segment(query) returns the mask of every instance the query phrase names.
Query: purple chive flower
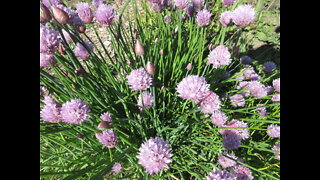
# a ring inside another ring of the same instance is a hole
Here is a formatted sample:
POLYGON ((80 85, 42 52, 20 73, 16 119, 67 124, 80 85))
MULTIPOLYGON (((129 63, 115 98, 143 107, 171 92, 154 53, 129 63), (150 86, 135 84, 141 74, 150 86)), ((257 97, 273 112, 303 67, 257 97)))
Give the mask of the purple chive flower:
POLYGON ((54 123, 58 123, 62 121, 61 118, 60 111, 61 105, 54 100, 50 97, 49 96, 45 96, 43 101, 45 105, 44 106, 40 112, 40 116, 43 121, 51 122, 54 123))
POLYGON ((208 10, 204 9, 200 11, 199 11, 196 16, 196 20, 199 27, 201 27, 206 26, 210 24, 210 19, 212 14, 208 11, 208 10))
POLYGON ((229 129, 227 129, 226 131, 225 129, 223 136, 222 134, 223 139, 222 140, 223 146, 227 149, 238 149, 240 145, 241 141, 241 138, 236 132, 229 129))
POLYGON ((254 176, 253 178, 252 173, 249 168, 246 167, 242 165, 236 165, 238 166, 234 166, 232 169, 233 174, 237 177, 237 180, 250 180, 254 179, 254 176))
POLYGON ((263 66, 263 70, 268 73, 275 69, 276 68, 276 64, 274 62, 268 61, 269 62, 265 62, 263 66))
POLYGON ((234 95, 229 97, 230 101, 232 106, 237 107, 244 107, 245 105, 245 100, 242 94, 236 94, 234 95))
POLYGON ((201 10, 202 10, 204 6, 205 0, 192 0, 192 4, 196 12, 197 10, 197 12, 201 10))
POLYGON ((277 94, 273 96, 271 100, 273 101, 271 102, 280 102, 280 94, 277 94))
POLYGON ((72 100, 71 100, 62 105, 61 110, 61 112, 62 120, 67 123, 74 124, 80 124, 84 121, 89 119, 89 114, 90 110, 88 104, 80 99, 74 99, 72 100))
POLYGON ((211 114, 215 111, 221 108, 220 107, 221 102, 218 95, 215 93, 211 91, 209 91, 206 97, 200 102, 198 106, 203 113, 207 114, 211 114))
POLYGON ((92 11, 91 8, 90 8, 88 3, 81 2, 76 5, 77 10, 75 11, 79 14, 78 15, 80 18, 84 23, 88 23, 92 22, 94 16, 92 11))
POLYGON ((249 138, 249 129, 240 129, 241 128, 246 128, 248 127, 247 123, 244 122, 236 119, 234 119, 231 121, 226 125, 222 126, 223 127, 230 127, 230 129, 220 129, 219 131, 222 135, 226 134, 231 131, 235 133, 243 140, 249 138), (239 128, 239 129, 235 129, 238 128, 239 128))
POLYGON ((279 152, 274 152, 275 158, 280 161, 280 148, 280 143, 275 143, 275 144, 272 149, 272 150, 277 151, 279 151, 279 152))
MULTIPOLYGON (((62 28, 62 32, 64 37, 68 43, 73 42, 73 41, 69 33, 63 29, 62 28)), ((71 30, 70 33, 72 33, 71 30)))
POLYGON ((154 11, 158 13, 163 11, 164 7, 165 6, 161 6, 163 5, 157 3, 153 3, 152 6, 154 10, 154 11))
POLYGON ((242 74, 236 78, 239 81, 241 81, 245 79, 254 80, 259 80, 261 77, 257 74, 252 66, 248 65, 239 72, 243 72, 243 74, 242 74))
POLYGON ((226 122, 227 120, 227 116, 221 111, 218 110, 213 112, 211 117, 212 123, 218 127, 222 127, 226 122))
POLYGON ((214 168, 212 173, 211 171, 207 177, 206 175, 206 180, 236 180, 236 177, 232 174, 227 171, 223 170, 222 171, 218 169, 216 169, 214 168))
POLYGON ((239 90, 241 90, 240 94, 242 94, 242 95, 247 97, 248 96, 250 95, 250 92, 247 88, 247 87, 250 82, 248 81, 240 81, 238 86, 236 88, 239 90))
POLYGON ((181 10, 185 9, 189 3, 189 0, 174 0, 174 3, 175 7, 176 7, 181 10))
POLYGON ((256 14, 254 7, 253 9, 251 5, 239 5, 233 12, 232 19, 234 23, 235 23, 238 28, 244 28, 248 26, 255 18, 255 12, 256 14))
POLYGON ((101 119, 105 122, 107 122, 107 127, 111 127, 112 123, 112 118, 110 113, 108 112, 106 112, 100 115, 100 119, 101 119))
POLYGON ((267 86, 266 89, 268 95, 272 94, 274 92, 274 88, 271 86, 267 86))
POLYGON ((226 27, 230 25, 232 22, 232 12, 230 11, 225 11, 221 14, 220 18, 220 22, 222 25, 222 26, 226 27))
POLYGON ((93 0, 92 3, 95 8, 98 8, 100 5, 105 3, 105 0, 93 0))
POLYGON ((191 5, 189 5, 184 9, 188 17, 192 17, 194 14, 195 10, 193 6, 191 5))
POLYGON ((137 157, 139 160, 139 164, 141 164, 146 170, 148 174, 152 174, 157 173, 162 169, 167 168, 169 168, 168 164, 172 162, 172 158, 171 160, 172 155, 170 151, 171 151, 171 148, 168 142, 157 137, 153 138, 152 138, 147 141, 143 143, 139 149, 139 153, 137 157))
POLYGON ((144 90, 148 89, 151 85, 152 84, 152 80, 151 75, 147 73, 147 72, 144 68, 140 68, 135 70, 134 70, 128 75, 127 76, 128 83, 130 87, 131 90, 134 91, 144 90))
POLYGON ((280 93, 280 78, 276 78, 278 79, 273 80, 272 85, 273 83, 273 89, 274 87, 275 91, 280 93))
POLYGON ((56 6, 60 4, 62 4, 62 0, 43 0, 42 2, 46 7, 50 9, 52 5, 53 6, 56 6))
POLYGON ((117 174, 119 173, 123 170, 123 166, 119 163, 115 163, 112 168, 112 171, 117 174))
POLYGON ((58 5, 57 7, 61 9, 67 13, 69 17, 69 22, 74 25, 77 26, 83 25, 83 21, 80 18, 77 12, 74 10, 70 8, 66 7, 62 5, 58 5))
POLYGON ((107 129, 109 130, 106 130, 102 133, 98 132, 95 134, 96 138, 100 141, 99 142, 109 148, 114 148, 116 146, 117 142, 117 137, 115 133, 112 129, 107 129))
POLYGON ((236 0, 222 0, 223 5, 224 7, 228 7, 233 4, 236 0))
POLYGON ((95 13, 96 20, 101 24, 99 25, 106 26, 111 26, 112 24, 112 22, 115 16, 114 11, 112 6, 104 4, 101 4, 97 9, 95 13))
POLYGON ((249 64, 254 60, 248 56, 244 56, 240 58, 240 62, 243 64, 249 64))
POLYGON ((142 106, 143 107, 148 109, 153 106, 154 101, 154 97, 152 96, 150 92, 144 92, 139 96, 138 101, 138 103, 137 103, 141 111, 142 110, 142 106))
POLYGON ((40 53, 52 54, 53 53, 57 50, 60 42, 61 42, 60 38, 59 33, 45 25, 41 24, 40 25, 40 53))
POLYGON ((186 77, 179 83, 178 84, 176 89, 179 94, 178 96, 182 98, 199 102, 205 98, 208 94, 209 90, 209 83, 208 85, 204 77, 199 76, 195 75, 190 75, 186 77))
POLYGON ((268 129, 267 132, 268 136, 275 138, 280 138, 280 127, 276 125, 270 124, 272 125, 269 125, 267 129, 268 129))
POLYGON ((265 86, 260 82, 256 81, 251 81, 251 83, 250 81, 246 87, 250 92, 250 95, 254 97, 264 97, 268 95, 268 93, 265 86))
MULTIPOLYGON (((80 59, 85 60, 90 56, 90 52, 88 51, 87 50, 83 45, 78 42, 76 45, 76 48, 74 50, 75 55, 80 58, 80 59)), ((86 45, 90 50, 91 51, 93 51, 93 47, 94 49, 93 45, 92 45, 88 42, 84 41, 86 45)))
MULTIPOLYGON (((260 116, 258 117, 262 118, 266 116, 267 114, 266 107, 259 107, 255 110, 259 113, 260 116)), ((257 106, 262 106, 265 104, 257 104, 257 106)))
POLYGON ((208 55, 208 60, 207 64, 212 64, 214 68, 217 68, 224 65, 228 65, 230 64, 232 59, 231 60, 231 55, 227 47, 223 45, 220 45, 218 46, 210 52, 209 57, 208 55))
POLYGON ((56 65, 56 62, 53 54, 46 54, 40 53, 40 67, 50 67, 50 64, 54 65, 55 63, 56 65))
POLYGON ((165 15, 164 18, 164 20, 165 24, 169 24, 172 20, 170 16, 169 15, 165 15))
POLYGON ((223 167, 221 168, 226 168, 235 166, 237 164, 236 161, 232 160, 233 159, 237 160, 238 159, 235 155, 227 153, 228 152, 223 152, 223 155, 218 156, 218 163, 223 167))

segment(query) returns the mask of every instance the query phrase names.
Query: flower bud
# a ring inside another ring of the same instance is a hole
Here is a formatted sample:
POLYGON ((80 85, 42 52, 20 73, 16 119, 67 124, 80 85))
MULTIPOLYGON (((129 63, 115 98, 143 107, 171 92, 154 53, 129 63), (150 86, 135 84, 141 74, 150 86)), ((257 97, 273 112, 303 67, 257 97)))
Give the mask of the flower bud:
POLYGON ((80 25, 76 26, 77 31, 80 33, 84 33, 86 29, 86 26, 84 25, 80 25))
POLYGON ((81 69, 76 69, 75 72, 78 76, 83 77, 85 75, 85 71, 81 69))
POLYGON ((142 45, 139 41, 140 40, 137 40, 134 48, 135 50, 136 55, 140 56, 144 54, 144 49, 142 45))
POLYGON ((146 65, 146 71, 151 75, 153 75, 155 72, 155 68, 153 64, 152 64, 149 60, 146 65))
POLYGON ((58 47, 60 54, 65 55, 66 53, 62 45, 63 44, 59 44, 59 47, 58 47))
POLYGON ((51 20, 52 17, 51 16, 49 9, 44 5, 42 4, 44 3, 40 3, 40 23, 43 23, 51 20))
POLYGON ((104 121, 100 122, 98 125, 98 129, 101 130, 106 129, 108 126, 108 122, 104 121))
POLYGON ((69 19, 69 17, 67 13, 63 10, 57 7, 53 6, 52 5, 52 10, 54 17, 60 24, 64 24, 68 23, 69 19))
POLYGON ((187 70, 190 71, 192 68, 192 63, 189 63, 187 66, 187 70))
POLYGON ((161 54, 159 55, 164 55, 164 50, 162 48, 159 53, 161 54))

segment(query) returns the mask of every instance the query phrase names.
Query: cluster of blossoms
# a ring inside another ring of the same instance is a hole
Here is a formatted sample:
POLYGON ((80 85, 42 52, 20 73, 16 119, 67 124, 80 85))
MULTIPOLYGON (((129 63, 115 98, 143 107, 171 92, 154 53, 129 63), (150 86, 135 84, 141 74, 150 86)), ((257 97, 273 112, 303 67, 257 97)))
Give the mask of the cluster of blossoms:
POLYGON ((275 95, 272 97, 272 101, 275 102, 280 102, 280 78, 273 80, 272 85, 273 83, 273 87, 275 91, 275 95))
POLYGON ((267 131, 268 136, 275 138, 280 138, 280 127, 276 125, 271 124, 271 125, 268 126, 267 131))
POLYGON ((104 131, 103 132, 103 133, 98 132, 95 134, 96 138, 100 141, 99 142, 109 148, 114 148, 116 146, 117 142, 117 137, 115 133, 112 129, 108 129, 104 131))
MULTIPOLYGON (((246 27, 254 21, 256 12, 255 13, 255 9, 250 5, 239 5, 237 8, 232 11, 226 11, 221 14, 220 19, 222 26, 229 26, 232 22, 239 28, 244 28, 246 27)), ((228 4, 227 0, 226 3, 227 4, 228 4)), ((230 3, 230 0, 229 1, 230 3)))
POLYGON ((198 106, 203 113, 207 114, 211 114, 220 109, 221 100, 220 102, 219 97, 216 93, 215 93, 209 90, 209 85, 206 81, 204 77, 199 76, 195 75, 190 75, 185 78, 179 83, 178 84, 176 89, 179 94, 177 95, 181 98, 191 100, 198 104, 198 106))
POLYGON ((123 170, 123 166, 119 163, 115 163, 112 168, 112 171, 117 174, 119 173, 123 170))
POLYGON ((218 46, 209 53, 207 64, 212 64, 214 68, 217 68, 224 65, 229 65, 231 63, 232 59, 231 60, 231 55, 227 47, 223 45, 220 45, 218 46))
POLYGON ((139 153, 137 157, 139 160, 139 164, 141 164, 146 170, 148 174, 152 174, 157 173, 162 169, 167 168, 169 168, 168 164, 172 162, 171 156, 172 158, 171 150, 171 146, 170 148, 169 142, 166 141, 157 137, 153 138, 151 138, 142 144, 140 148, 139 149, 139 153))
POLYGON ((59 33, 47 26, 46 25, 40 24, 40 67, 50 67, 50 64, 54 64, 56 62, 54 58, 54 54, 57 49, 58 49, 59 44, 61 41, 59 34, 59 33))
POLYGON ((43 101, 45 105, 41 111, 41 116, 44 121, 50 121, 48 122, 58 123, 62 121, 67 123, 74 124, 81 124, 84 120, 88 120, 89 118, 89 114, 90 110, 88 104, 85 102, 79 99, 74 99, 65 103, 61 106, 60 104, 56 102, 50 97, 46 96, 43 101))
POLYGON ((227 124, 220 127, 224 127, 226 129, 220 129, 219 132, 222 135, 223 139, 222 141, 225 148, 230 149, 238 149, 242 140, 249 138, 249 131, 247 123, 244 122, 236 119, 233 119, 227 124))

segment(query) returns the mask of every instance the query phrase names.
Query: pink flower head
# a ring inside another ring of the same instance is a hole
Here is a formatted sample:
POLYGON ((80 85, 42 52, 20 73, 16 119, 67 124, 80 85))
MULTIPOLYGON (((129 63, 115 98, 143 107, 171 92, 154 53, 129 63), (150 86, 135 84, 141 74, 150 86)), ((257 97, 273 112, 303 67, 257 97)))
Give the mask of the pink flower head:
POLYGON ((276 78, 278 79, 273 80, 272 85, 273 83, 273 89, 274 87, 275 91, 280 93, 280 78, 276 78))
POLYGON ((218 127, 222 127, 224 125, 227 120, 227 116, 222 112, 217 110, 218 111, 215 111, 213 112, 211 117, 212 123, 218 127))
POLYGON ((96 20, 101 24, 99 25, 106 26, 111 26, 112 24, 112 22, 115 16, 114 11, 112 6, 104 4, 100 4, 95 13, 96 20))
POLYGON ((46 54, 40 53, 40 67, 50 67, 50 64, 54 65, 56 62, 53 54, 46 54))
POLYGON ((84 121, 89 119, 89 114, 90 110, 88 104, 80 99, 74 99, 72 100, 71 100, 62 105, 61 110, 62 121, 72 124, 80 124, 84 121))
POLYGON ((222 25, 222 26, 226 27, 230 25, 232 22, 232 12, 230 11, 225 11, 221 14, 220 19, 220 21, 222 25))
MULTIPOLYGON (((90 56, 90 52, 81 44, 79 42, 76 44, 76 48, 74 50, 75 55, 80 58, 80 59, 85 60, 90 56)), ((90 51, 93 51, 93 47, 94 49, 93 45, 92 45, 88 42, 84 41, 87 47, 87 49, 88 47, 90 51)))
POLYGON ((211 114, 215 111, 221 108, 220 107, 221 102, 218 95, 215 93, 211 91, 209 91, 206 97, 200 102, 199 107, 201 111, 202 112, 206 114, 211 114))
POLYGON ((40 112, 40 115, 43 121, 51 122, 53 123, 57 123, 61 122, 61 118, 60 111, 61 105, 55 101, 55 100, 48 96, 45 96, 43 101, 45 105, 44 106, 40 112))
POLYGON ((137 157, 139 160, 139 164, 141 164, 146 170, 148 174, 152 174, 157 173, 162 169, 167 168, 169 168, 168 164, 172 162, 171 156, 172 156, 171 152, 171 148, 169 144, 169 142, 163 140, 157 137, 153 138, 152 138, 147 141, 143 143, 139 149, 139 154, 137 157))
POLYGON ((106 122, 107 122, 107 127, 111 127, 112 123, 112 118, 110 113, 108 112, 106 112, 100 115, 100 119, 101 119, 106 122))
POLYGON ((234 175, 237 177, 237 180, 252 180, 254 177, 253 178, 252 173, 249 168, 246 167, 242 165, 236 165, 238 166, 234 166, 232 170, 234 175))
POLYGON ((117 137, 115 133, 112 129, 107 129, 109 130, 106 130, 102 133, 97 132, 95 135, 96 137, 99 141, 99 142, 109 148, 114 148, 116 146, 117 142, 117 137))
POLYGON ((242 72, 244 73, 239 76, 240 77, 235 78, 240 81, 245 80, 243 79, 255 80, 259 80, 261 77, 257 74, 252 66, 248 65, 240 71, 242 72))
POLYGON ((184 9, 188 17, 192 17, 193 16, 195 11, 193 6, 191 5, 189 5, 184 9))
POLYGON ((224 7, 228 7, 233 4, 236 0, 222 0, 223 5, 224 7))
POLYGON ((61 42, 60 38, 59 33, 45 25, 41 24, 40 25, 40 53, 53 54, 58 48, 60 42, 61 42))
POLYGON ((62 0, 43 0, 42 2, 46 7, 50 9, 52 5, 53 6, 56 6, 60 4, 62 4, 62 0))
POLYGON ((140 68, 135 70, 134 70, 128 75, 127 76, 128 83, 130 87, 131 90, 134 91, 144 90, 148 89, 151 85, 152 84, 152 80, 151 75, 147 73, 147 72, 144 68, 140 68))
POLYGON ((241 90, 241 94, 244 96, 246 96, 246 97, 250 95, 250 92, 247 88, 247 87, 249 83, 248 81, 240 81, 238 86, 237 87, 238 90, 241 90))
MULTIPOLYGON (((266 107, 259 107, 255 110, 259 113, 260 116, 258 117, 262 118, 266 116, 267 114, 266 107)), ((257 106, 262 106, 265 104, 257 104, 257 106)))
POLYGON ((232 174, 227 171, 223 170, 222 171, 218 169, 216 169, 214 168, 212 173, 211 171, 207 177, 206 175, 206 180, 236 180, 236 177, 232 174))
POLYGON ((264 97, 268 95, 268 93, 266 87, 260 82, 256 81, 252 81, 248 83, 247 88, 250 92, 250 94, 254 97, 264 97))
POLYGON ((210 52, 209 57, 208 55, 208 60, 207 64, 212 64, 214 68, 217 68, 224 65, 228 65, 230 64, 232 59, 231 60, 231 55, 227 47, 223 45, 220 45, 218 46, 210 52))
POLYGON ((232 160, 233 159, 237 160, 238 159, 235 155, 227 153, 228 152, 224 152, 223 155, 218 156, 218 163, 223 167, 221 168, 226 168, 235 166, 237 164, 236 161, 232 160), (231 158, 228 158, 229 157, 231 158))
POLYGON ((65 6, 61 4, 61 5, 56 6, 61 9, 67 13, 69 17, 69 22, 74 25, 76 26, 83 25, 83 21, 80 18, 76 10, 70 9, 72 8, 65 7, 65 6))
POLYGON ((272 97, 271 101, 272 99, 272 102, 280 102, 280 94, 276 94, 272 97))
POLYGON ((272 149, 272 150, 277 151, 279 151, 279 152, 274 152, 275 158, 280 161, 280 148, 280 143, 275 143, 275 144, 272 149))
POLYGON ((269 125, 267 129, 268 129, 267 132, 268 136, 275 138, 280 138, 280 126, 275 125, 271 124, 272 125, 269 125))
POLYGON ((255 12, 256 14, 254 7, 253 9, 251 5, 239 5, 233 12, 232 19, 234 23, 235 23, 238 28, 244 28, 248 26, 255 18, 255 12))
MULTIPOLYGON (((68 43, 73 42, 73 41, 69 33, 63 29, 62 28, 62 32, 64 37, 68 43)), ((73 33, 71 31, 68 32, 73 33)))
POLYGON ((192 4, 194 8, 196 11, 201 11, 199 10, 203 9, 205 1, 206 0, 192 0, 192 4))
POLYGON ((90 8, 88 3, 81 2, 76 5, 77 9, 76 11, 78 14, 78 15, 80 18, 84 23, 88 23, 92 22, 94 16, 92 11, 91 8, 90 8))
POLYGON ((204 9, 200 11, 199 11, 196 16, 196 20, 199 27, 203 27, 209 25, 210 23, 210 19, 212 15, 208 10, 204 9))
POLYGON ((189 3, 189 0, 174 0, 174 4, 178 9, 182 10, 186 8, 189 3))
POLYGON ((245 105, 245 100, 242 94, 236 94, 234 95, 229 97, 230 101, 232 106, 237 107, 244 107, 245 105))
POLYGON ((119 173, 123 170, 123 166, 119 163, 115 163, 112 168, 112 171, 117 174, 119 173))
POLYGON ((190 75, 186 77, 179 83, 178 84, 176 89, 179 94, 178 96, 184 99, 186 99, 196 101, 198 102, 202 100, 208 95, 209 89, 209 83, 208 85, 204 77, 199 76, 195 75, 190 75))
POLYGON ((153 106, 154 100, 154 99, 150 92, 144 92, 139 96, 138 101, 138 103, 137 103, 141 110, 142 110, 142 107, 144 107, 148 109, 153 106))
POLYGON ((271 86, 267 86, 266 89, 268 95, 272 94, 274 92, 274 88, 271 86))
POLYGON ((249 131, 247 123, 244 122, 236 119, 234 119, 231 121, 226 125, 222 126, 223 127, 230 127, 230 129, 219 129, 219 132, 223 135, 229 133, 231 131, 238 135, 242 140, 249 138, 249 131), (240 129, 240 128, 244 128, 242 129, 240 129))
POLYGON ((100 5, 105 3, 105 0, 93 0, 92 3, 95 8, 98 8, 100 5))

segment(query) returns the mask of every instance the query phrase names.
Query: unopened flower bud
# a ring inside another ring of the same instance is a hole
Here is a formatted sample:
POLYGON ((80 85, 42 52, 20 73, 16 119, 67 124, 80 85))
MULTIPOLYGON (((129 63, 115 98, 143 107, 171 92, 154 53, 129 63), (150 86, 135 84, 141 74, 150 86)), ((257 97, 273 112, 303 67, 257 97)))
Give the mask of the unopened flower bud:
POLYGON ((63 10, 57 7, 53 6, 52 5, 52 10, 54 17, 60 24, 64 24, 68 23, 69 19, 69 17, 67 13, 63 10))
POLYGON ((42 3, 40 3, 40 23, 43 23, 51 20, 52 17, 51 16, 49 9, 42 3))
POLYGON ((190 71, 192 68, 192 63, 189 63, 187 66, 187 70, 190 71))
POLYGON ((136 55, 140 56, 144 54, 144 49, 142 45, 139 41, 140 40, 137 40, 134 49, 135 47, 135 51, 136 55))
POLYGON ((65 55, 66 53, 62 45, 63 44, 59 44, 59 49, 58 47, 60 54, 65 55))
POLYGON ((162 48, 159 53, 161 54, 159 55, 164 55, 164 50, 162 48))
POLYGON ((76 26, 77 31, 80 33, 84 33, 86 30, 86 26, 84 25, 80 25, 76 26))
POLYGON ((108 122, 104 121, 100 122, 98 125, 98 129, 101 130, 106 129, 108 126, 108 122))
POLYGON ((86 72, 82 69, 76 69, 75 72, 78 76, 83 77, 85 73, 86 72))
POLYGON ((153 75, 155 72, 155 68, 153 64, 152 64, 149 60, 146 65, 146 71, 151 75, 153 75))

